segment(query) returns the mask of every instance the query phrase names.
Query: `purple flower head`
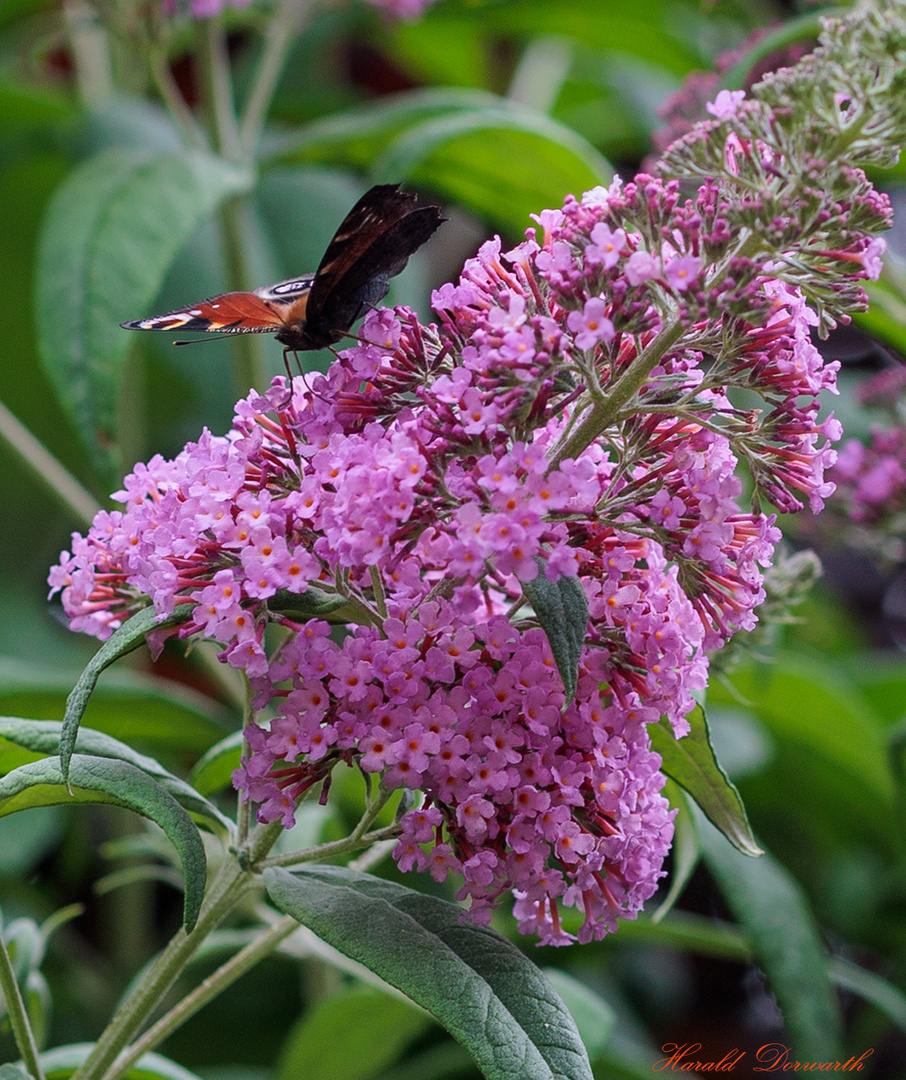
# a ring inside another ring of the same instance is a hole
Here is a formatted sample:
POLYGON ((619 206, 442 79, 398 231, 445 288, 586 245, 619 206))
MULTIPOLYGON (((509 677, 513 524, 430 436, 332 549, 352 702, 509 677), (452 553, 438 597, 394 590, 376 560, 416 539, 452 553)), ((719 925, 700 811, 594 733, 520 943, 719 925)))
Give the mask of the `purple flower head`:
POLYGON ((551 944, 569 941, 559 913, 571 905, 583 914, 579 940, 597 939, 637 913, 656 888, 672 834, 672 818, 646 725, 663 717, 683 736, 695 694, 707 681, 708 653, 755 624, 764 571, 779 537, 773 516, 740 507, 739 457, 743 455, 760 494, 784 512, 827 497, 833 426, 817 419, 817 396, 835 383, 808 336, 815 317, 800 293, 762 266, 729 256, 734 243, 712 186, 683 203, 678 186, 643 175, 537 215, 543 233, 504 255, 499 240, 486 242, 454 283, 433 294, 439 324, 424 326, 407 310, 371 312, 355 345, 326 374, 295 381, 290 401, 282 380, 238 403, 232 432, 221 439, 206 432, 172 461, 156 458, 125 479, 118 511, 103 513, 50 574, 75 628, 104 637, 149 601, 162 615, 184 606, 190 615, 177 632, 217 640, 224 661, 247 671, 259 709, 269 705, 273 719, 253 728, 236 783, 264 820, 291 823, 297 802, 342 763, 378 777, 386 790, 420 791, 422 804, 402 817, 396 854, 401 869, 459 876, 474 919, 485 922, 507 892, 514 896, 520 928, 551 944), (545 633, 527 598, 540 580, 577 582, 589 605, 575 695, 569 702, 545 633), (764 410, 739 411, 727 391, 737 386, 764 398, 764 410), (264 631, 274 621, 283 628, 282 646, 269 655, 264 631), (343 611, 345 637, 326 622, 330 610, 343 611))
POLYGON ((741 90, 732 91, 724 89, 719 91, 713 102, 706 105, 707 112, 720 120, 735 115, 739 106, 746 96, 745 91, 741 90))
POLYGON ((608 305, 600 298, 594 297, 585 302, 583 312, 575 311, 570 312, 567 318, 567 326, 574 333, 576 346, 581 349, 591 349, 600 342, 612 340, 615 333, 613 323, 605 314, 608 305))

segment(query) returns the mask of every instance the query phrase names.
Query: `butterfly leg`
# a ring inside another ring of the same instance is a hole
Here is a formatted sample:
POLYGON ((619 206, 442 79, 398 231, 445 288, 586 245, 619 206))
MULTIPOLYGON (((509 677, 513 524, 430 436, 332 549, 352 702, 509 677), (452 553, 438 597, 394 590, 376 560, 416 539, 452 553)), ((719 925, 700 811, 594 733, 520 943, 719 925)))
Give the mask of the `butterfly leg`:
POLYGON ((295 351, 288 347, 283 349, 283 361, 287 376, 287 394, 284 400, 275 406, 278 411, 286 408, 289 404, 293 395, 293 384, 294 376, 292 372, 288 358, 290 351, 296 358, 297 366, 301 367, 298 360, 298 355, 295 351))

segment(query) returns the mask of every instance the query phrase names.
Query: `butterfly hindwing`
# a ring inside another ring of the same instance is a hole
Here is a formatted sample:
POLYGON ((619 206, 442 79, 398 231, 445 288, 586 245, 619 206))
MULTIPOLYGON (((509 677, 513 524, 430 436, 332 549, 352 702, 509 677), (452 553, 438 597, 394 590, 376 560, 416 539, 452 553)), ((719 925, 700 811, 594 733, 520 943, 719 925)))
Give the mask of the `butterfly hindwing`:
POLYGON ((309 294, 315 278, 314 274, 289 279, 270 286, 254 290, 255 295, 267 300, 285 303, 294 301, 309 294))

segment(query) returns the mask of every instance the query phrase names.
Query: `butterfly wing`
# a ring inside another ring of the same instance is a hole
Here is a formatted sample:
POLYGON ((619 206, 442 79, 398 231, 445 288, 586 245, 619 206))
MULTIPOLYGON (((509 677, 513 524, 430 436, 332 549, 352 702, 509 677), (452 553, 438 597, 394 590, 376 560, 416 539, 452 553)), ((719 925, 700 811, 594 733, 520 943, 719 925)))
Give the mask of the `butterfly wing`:
POLYGON ((160 315, 121 324, 124 329, 149 330, 231 333, 277 333, 286 330, 291 323, 304 319, 305 307, 313 278, 297 278, 254 292, 234 292, 213 297, 196 304, 160 315))
POLYGON ((402 271, 411 255, 424 244, 444 220, 437 206, 417 207, 415 196, 398 191, 399 185, 378 185, 366 192, 345 218, 327 249, 318 268, 307 301, 305 335, 312 343, 307 348, 318 348, 337 341, 369 305, 374 304, 385 296, 389 288, 389 279, 402 271))
POLYGON ((389 279, 401 272, 414 252, 425 243, 444 220, 437 206, 417 207, 415 196, 399 191, 399 185, 378 185, 367 191, 346 216, 329 245, 315 274, 297 277, 251 292, 230 292, 165 314, 120 324, 126 329, 228 333, 275 333, 279 341, 294 351, 318 349, 337 342, 366 309, 387 295, 389 279))

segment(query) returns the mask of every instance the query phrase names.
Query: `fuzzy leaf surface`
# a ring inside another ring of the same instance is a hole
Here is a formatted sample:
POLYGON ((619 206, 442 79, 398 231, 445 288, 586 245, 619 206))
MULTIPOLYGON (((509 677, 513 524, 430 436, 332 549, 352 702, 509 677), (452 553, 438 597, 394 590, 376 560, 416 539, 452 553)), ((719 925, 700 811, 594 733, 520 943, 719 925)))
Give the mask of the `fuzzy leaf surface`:
POLYGON ((274 867, 264 872, 264 883, 273 902, 348 957, 357 960, 430 1012, 470 1052, 488 1080, 592 1080, 588 1057, 566 1007, 543 975, 519 950, 491 930, 463 921, 460 906, 346 868, 313 867, 292 873, 274 867))

